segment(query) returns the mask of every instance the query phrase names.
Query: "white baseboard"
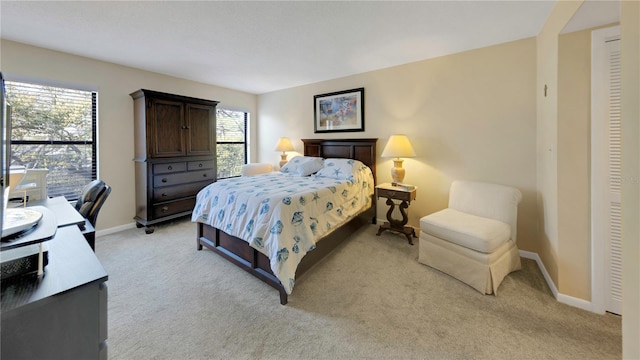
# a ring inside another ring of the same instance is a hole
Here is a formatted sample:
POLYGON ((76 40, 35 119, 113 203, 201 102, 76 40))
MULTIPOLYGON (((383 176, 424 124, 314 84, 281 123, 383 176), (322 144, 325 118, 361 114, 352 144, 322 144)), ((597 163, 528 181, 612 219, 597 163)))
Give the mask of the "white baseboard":
POLYGON ((520 256, 524 258, 535 260, 545 279, 554 297, 558 301, 565 304, 585 310, 592 312, 598 312, 594 310, 592 302, 582 299, 559 293, 557 288, 552 280, 543 263, 541 259, 537 253, 521 250, 519 250, 520 256))
POLYGON ((557 288, 552 280, 543 263, 541 259, 537 253, 521 250, 519 251, 520 256, 524 258, 535 260, 545 279, 554 297, 558 300, 558 292, 557 288))
POLYGON ((110 228, 97 231, 96 232, 96 237, 105 236, 103 235, 108 235, 121 231, 133 228, 136 226, 134 221, 131 223, 127 224, 110 228))

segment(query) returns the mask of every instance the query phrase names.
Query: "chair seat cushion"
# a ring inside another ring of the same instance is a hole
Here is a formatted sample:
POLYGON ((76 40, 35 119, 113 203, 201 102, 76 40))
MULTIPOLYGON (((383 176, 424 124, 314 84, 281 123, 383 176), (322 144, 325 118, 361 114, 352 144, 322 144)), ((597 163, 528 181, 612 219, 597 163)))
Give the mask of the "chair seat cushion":
POLYGON ((497 220, 477 216, 465 213, 449 208, 448 208, 426 216, 420 219, 420 230, 426 233, 439 238, 473 250, 488 254, 494 251, 510 239, 511 235, 511 226, 505 223, 497 220))

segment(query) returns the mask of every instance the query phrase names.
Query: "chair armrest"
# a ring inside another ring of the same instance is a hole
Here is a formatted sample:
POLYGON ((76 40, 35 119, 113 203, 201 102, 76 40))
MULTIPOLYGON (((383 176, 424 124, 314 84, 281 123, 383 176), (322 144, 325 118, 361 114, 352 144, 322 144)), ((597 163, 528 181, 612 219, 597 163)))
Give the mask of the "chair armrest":
POLYGON ((242 176, 250 176, 255 175, 272 172, 273 170, 273 166, 272 164, 264 163, 249 163, 251 164, 246 164, 242 166, 242 170, 241 172, 242 176))

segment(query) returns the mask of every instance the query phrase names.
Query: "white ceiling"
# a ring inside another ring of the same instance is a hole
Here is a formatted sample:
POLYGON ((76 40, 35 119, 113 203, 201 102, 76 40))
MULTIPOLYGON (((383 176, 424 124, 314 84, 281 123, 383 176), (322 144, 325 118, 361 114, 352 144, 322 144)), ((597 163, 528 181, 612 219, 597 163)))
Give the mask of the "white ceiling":
POLYGON ((619 22, 620 16, 620 0, 586 0, 562 31, 562 33, 569 33, 597 26, 619 22))
POLYGON ((308 1, 173 1, 89 1, 83 2, 51 1, 2 1, 0 5, 0 36, 6 39, 101 60, 257 94, 308 84, 538 35, 555 1, 371 1, 320 2, 308 1))

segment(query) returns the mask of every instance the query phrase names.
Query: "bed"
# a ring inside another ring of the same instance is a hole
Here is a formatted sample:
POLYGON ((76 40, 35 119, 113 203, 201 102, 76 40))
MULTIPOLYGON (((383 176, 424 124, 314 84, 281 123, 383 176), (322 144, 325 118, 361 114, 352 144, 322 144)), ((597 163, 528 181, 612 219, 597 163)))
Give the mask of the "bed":
MULTIPOLYGON (((375 223, 376 209, 376 203, 374 193, 367 200, 367 206, 359 211, 345 223, 328 231, 322 230, 328 234, 322 237, 312 246, 303 246, 308 252, 301 257, 300 261, 293 270, 279 270, 274 273, 272 263, 276 261, 273 256, 269 257, 266 250, 261 247, 262 243, 252 242, 253 246, 246 240, 230 235, 225 231, 221 230, 222 225, 215 227, 206 222, 214 223, 213 219, 200 219, 198 215, 203 213, 200 207, 205 206, 201 200, 209 186, 199 193, 192 219, 197 224, 197 249, 201 250, 205 247, 220 255, 279 291, 281 305, 285 305, 288 300, 288 295, 293 287, 293 283, 282 281, 278 277, 285 279, 280 271, 294 272, 293 278, 297 279, 334 249, 351 234, 365 223, 375 223)), ((303 139, 304 147, 304 156, 337 159, 355 159, 368 167, 371 171, 373 183, 368 185, 374 187, 376 170, 375 164, 377 139, 369 138, 365 139, 303 139)), ((264 178, 270 178, 274 181, 278 181, 278 174, 265 174, 264 178)), ((303 236, 300 244, 309 244, 303 236)), ((280 260, 282 254, 271 251, 280 260)), ((284 256, 293 256, 293 252, 287 252, 284 256)), ((251 211, 262 212, 258 208, 251 211)), ((209 218, 217 214, 208 214, 209 218)), ((273 251, 273 244, 268 248, 273 251)), ((265 204, 266 200, 257 202, 265 204)), ((229 228, 224 228, 230 233, 229 228)))

